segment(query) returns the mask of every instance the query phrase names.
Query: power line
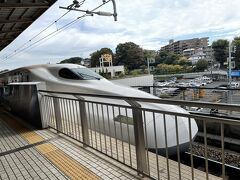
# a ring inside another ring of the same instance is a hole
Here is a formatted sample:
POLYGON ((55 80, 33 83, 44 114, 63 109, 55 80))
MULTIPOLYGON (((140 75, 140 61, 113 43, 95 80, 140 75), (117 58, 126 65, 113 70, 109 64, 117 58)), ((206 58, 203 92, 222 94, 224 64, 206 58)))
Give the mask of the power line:
MULTIPOLYGON (((51 26, 55 24, 62 18, 70 12, 72 10, 70 10, 68 11, 62 15, 60 17, 50 24, 45 28, 42 30, 37 34, 30 39, 26 42, 19 46, 19 48, 15 49, 13 53, 9 54, 11 55, 5 56, 7 60, 8 57, 12 57, 12 56, 11 54, 13 54, 17 52, 30 42, 36 38, 41 34, 51 27, 51 26)), ((82 0, 79 4, 79 7, 83 5, 85 1, 86 0, 82 0)))
POLYGON ((21 50, 17 52, 17 53, 7 57, 7 58, 5 59, 10 58, 30 48, 31 46, 31 50, 32 49, 38 46, 39 45, 41 44, 39 43, 43 43, 52 38, 60 33, 64 30, 71 26, 71 25, 76 23, 79 19, 82 19, 88 15, 84 15, 84 16, 79 17, 76 19, 72 21, 64 26, 53 32, 47 35, 35 42, 21 50), (43 41, 44 40, 46 41, 43 41))
POLYGON ((70 12, 71 11, 68 11, 65 13, 56 20, 49 25, 41 31, 26 42, 20 46, 16 50, 15 49, 13 53, 14 53, 20 50, 21 49, 27 44, 33 40, 48 29, 49 28, 56 23, 62 18, 70 12))
MULTIPOLYGON (((68 23, 60 28, 54 31, 40 39, 36 41, 30 45, 18 51, 15 50, 14 52, 9 55, 5 57, 5 60, 10 58, 28 49, 34 45, 41 42, 41 41, 45 40, 47 40, 41 43, 43 43, 50 39, 61 32, 66 29, 73 24, 75 24, 78 20, 82 19, 87 16, 92 16, 94 15, 90 15, 86 13, 85 14, 68 23)), ((90 11, 93 12, 101 7, 107 3, 111 1, 112 0, 107 0, 109 1, 105 1, 101 4, 95 8, 90 11)), ((35 38, 41 34, 41 33, 45 31, 56 22, 53 22, 46 28, 32 38, 31 40, 35 38)), ((57 21, 67 14, 70 10, 64 14, 59 18, 55 21, 57 21)), ((83 3, 84 3, 84 1, 80 2, 83 3)), ((30 39, 28 42, 30 41, 31 43, 30 39)), ((35 45, 34 47, 36 47, 35 45)))

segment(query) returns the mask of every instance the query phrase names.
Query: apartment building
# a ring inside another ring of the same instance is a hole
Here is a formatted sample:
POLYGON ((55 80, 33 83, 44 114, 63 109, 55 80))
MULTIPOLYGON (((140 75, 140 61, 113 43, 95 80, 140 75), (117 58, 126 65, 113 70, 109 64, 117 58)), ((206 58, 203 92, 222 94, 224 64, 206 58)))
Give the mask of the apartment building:
MULTIPOLYGON (((184 55, 184 50, 190 50, 194 49, 195 50, 201 48, 208 47, 209 39, 208 37, 203 37, 205 38, 196 38, 185 40, 174 41, 173 39, 169 40, 169 44, 161 48, 160 51, 170 52, 174 52, 175 54, 184 55)), ((191 52, 190 54, 192 55, 191 52)), ((187 53, 189 53, 188 51, 187 53)))

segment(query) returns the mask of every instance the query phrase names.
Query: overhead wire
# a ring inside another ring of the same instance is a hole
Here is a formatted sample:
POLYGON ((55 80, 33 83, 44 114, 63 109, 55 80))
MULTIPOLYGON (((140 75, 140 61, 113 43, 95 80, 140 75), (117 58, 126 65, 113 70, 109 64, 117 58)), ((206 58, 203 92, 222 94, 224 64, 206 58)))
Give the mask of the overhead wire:
MULTIPOLYGON (((31 44, 31 46, 25 49, 31 48, 32 49, 42 44, 48 40, 52 38, 60 33, 64 30, 71 26, 73 24, 77 22, 77 21, 75 21, 73 22, 67 26, 63 29, 59 29, 53 33, 52 33, 36 42, 33 44, 31 44), (42 42, 41 42, 44 38, 46 40, 42 42)), ((78 18, 80 19, 77 20, 80 20, 87 16, 91 16, 89 15, 85 15, 78 18)))
POLYGON ((61 16, 56 20, 50 24, 45 28, 41 31, 26 42, 20 46, 15 50, 13 51, 15 52, 21 49, 30 42, 36 38, 41 34, 44 32, 53 25, 55 24, 62 18, 70 12, 70 10, 68 11, 61 16))
POLYGON ((20 50, 14 54, 7 56, 6 59, 8 59, 22 52, 36 44, 46 39, 52 35, 53 35, 57 32, 59 32, 59 33, 63 31, 63 30, 77 21, 79 20, 77 19, 76 19, 72 21, 60 28, 54 31, 38 40, 34 42, 28 46, 27 46, 24 48, 20 50))
MULTIPOLYGON (((22 52, 36 44, 39 43, 45 39, 47 39, 47 40, 55 36, 54 34, 56 33, 56 35, 63 31, 63 30, 67 28, 73 24, 75 24, 78 20, 83 18, 87 16, 91 16, 91 15, 87 14, 87 13, 83 15, 70 22, 58 29, 54 31, 40 39, 36 41, 30 45, 24 48, 19 51, 13 51, 15 52, 5 57, 5 60, 10 58, 22 52)), ((91 10, 91 12, 93 12, 101 7, 111 1, 112 0, 107 0, 109 1, 104 1, 103 3, 91 10)), ((51 25, 55 23, 55 22, 51 24, 51 25)), ((68 13, 70 10, 67 12, 68 13)), ((83 0, 82 2, 84 2, 83 0)), ((36 36, 37 38, 37 35, 36 36)))
MULTIPOLYGON (((67 28, 69 26, 73 24, 80 19, 87 16, 87 14, 81 16, 74 20, 69 23, 68 23, 60 28, 57 28, 57 30, 36 41, 32 44, 24 48, 23 47, 27 45, 30 42, 36 38, 41 34, 44 32, 53 25, 57 23, 57 22, 71 11, 72 10, 68 10, 67 12, 60 16, 60 17, 50 24, 45 28, 41 31, 26 42, 23 44, 18 48, 13 51, 14 52, 10 54, 3 59, 7 59, 10 58, 20 53, 37 43, 43 40, 57 32, 62 32, 62 30, 67 28)), ((97 7, 92 10, 93 11, 97 9, 103 5, 107 3, 105 2, 104 2, 99 6, 97 7)), ((86 0, 82 0, 79 4, 79 7, 83 5, 85 1, 86 0)), ((49 39, 55 36, 55 35, 51 37, 47 39, 49 39)), ((109 2, 111 0, 107 1, 109 2)))
MULTIPOLYGON (((33 44, 31 46, 38 43, 44 39, 48 40, 62 32, 64 30, 71 26, 71 25, 76 23, 77 21, 82 19, 87 16, 93 16, 93 15, 86 13, 84 15, 80 16, 74 20, 64 26, 49 34, 41 39, 37 41, 33 44), (55 33, 57 34, 54 34, 55 33), (47 38, 48 37, 50 38, 47 38)), ((93 12, 101 7, 105 4, 111 1, 112 0, 107 0, 109 1, 106 1, 101 4, 95 8, 90 11, 93 12)), ((81 6, 83 4, 85 0, 84 0, 80 2, 81 6)), ((41 44, 39 44, 35 46, 30 49, 37 47, 39 45, 41 44)), ((42 43, 44 43, 43 41, 42 43)))

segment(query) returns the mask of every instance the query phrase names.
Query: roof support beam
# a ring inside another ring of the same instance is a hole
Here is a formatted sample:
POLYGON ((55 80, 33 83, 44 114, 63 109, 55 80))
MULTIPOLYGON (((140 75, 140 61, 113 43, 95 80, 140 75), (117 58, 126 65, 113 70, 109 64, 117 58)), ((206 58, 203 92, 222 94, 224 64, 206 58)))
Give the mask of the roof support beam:
POLYGON ((49 6, 49 3, 1 3, 1 8, 49 8, 50 4, 49 6))
POLYGON ((24 15, 29 9, 30 8, 26 8, 23 13, 19 16, 19 19, 22 19, 24 15))
POLYGON ((11 40, 14 40, 16 38, 14 37, 3 37, 5 38, 0 38, 0 41, 3 42, 11 40))
POLYGON ((15 10, 15 9, 14 7, 8 16, 7 19, 10 19, 15 10))
POLYGON ((30 18, 26 18, 22 19, 18 19, 12 20, 13 19, 7 20, 1 20, 0 18, 0 24, 15 23, 32 23, 34 20, 30 18))
POLYGON ((0 34, 9 33, 16 33, 24 31, 21 29, 15 29, 13 30, 0 30, 0 34))

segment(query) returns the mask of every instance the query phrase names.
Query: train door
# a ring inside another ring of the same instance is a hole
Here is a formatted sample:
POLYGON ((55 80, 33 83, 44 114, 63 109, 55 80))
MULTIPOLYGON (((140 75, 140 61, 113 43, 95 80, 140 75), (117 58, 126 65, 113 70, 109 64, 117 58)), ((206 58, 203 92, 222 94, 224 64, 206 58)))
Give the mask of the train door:
POLYGON ((3 86, 0 86, 0 105, 2 105, 3 101, 3 86))

